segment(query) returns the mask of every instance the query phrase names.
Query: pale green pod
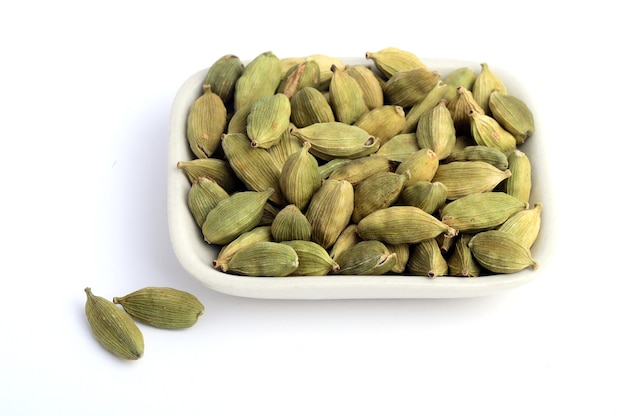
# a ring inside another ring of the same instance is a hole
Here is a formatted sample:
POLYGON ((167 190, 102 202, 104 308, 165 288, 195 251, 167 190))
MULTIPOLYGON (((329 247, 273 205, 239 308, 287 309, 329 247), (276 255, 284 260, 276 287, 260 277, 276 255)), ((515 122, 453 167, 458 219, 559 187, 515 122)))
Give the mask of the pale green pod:
POLYGON ((304 142, 299 151, 291 155, 286 161, 280 174, 279 181, 282 192, 287 202, 294 205, 301 210, 305 210, 314 194, 321 187, 322 181, 317 160, 309 151, 311 146, 309 142, 304 142))
POLYGON ((457 134, 471 134, 470 116, 470 112, 475 112, 481 114, 485 113, 483 108, 477 103, 472 94, 471 90, 461 86, 456 89, 454 96, 449 100, 447 105, 454 123, 457 134))
POLYGON ((260 242, 267 242, 272 241, 271 226, 269 225, 260 225, 249 231, 243 233, 238 237, 236 239, 225 245, 221 248, 216 259, 212 263, 213 267, 221 269, 222 265, 228 262, 233 255, 241 248, 260 242))
POLYGON ((247 118, 246 133, 253 147, 270 148, 280 140, 283 134, 290 127, 291 107, 289 99, 286 95, 280 93, 269 96, 260 97, 253 103, 247 118))
POLYGON ((472 89, 477 76, 476 72, 472 68, 468 67, 459 67, 449 73, 442 78, 442 80, 445 84, 451 86, 453 89, 457 89, 459 87, 463 87, 469 90, 472 89))
POLYGON ((525 209, 514 214, 506 220, 503 224, 498 227, 499 231, 507 232, 515 235, 522 245, 530 249, 536 240, 539 234, 541 226, 541 219, 542 203, 536 203, 532 209, 525 209))
POLYGON ((312 197, 307 210, 305 214, 312 227, 312 241, 316 242, 326 249, 332 246, 335 242, 340 234, 349 223, 354 206, 354 190, 352 185, 348 182, 344 180, 339 180, 327 179, 323 183, 319 190, 312 197))
POLYGON ((343 251, 348 248, 354 245, 360 241, 363 241, 357 232, 357 224, 349 224, 340 234, 335 242, 332 246, 329 251, 330 256, 334 259, 338 255, 343 251))
POLYGON ((504 182, 504 189, 506 193, 515 197, 523 202, 529 202, 532 186, 532 171, 530 159, 528 158, 526 154, 518 149, 516 149, 508 153, 508 157, 509 169, 511 173, 510 177, 504 182))
POLYGON ((234 96, 236 82, 243 72, 244 66, 240 58, 232 54, 228 54, 219 58, 212 64, 208 70, 204 80, 204 85, 210 85, 213 92, 220 96, 225 105, 230 104, 234 96))
POLYGON ((189 209, 192 214, 197 225, 201 227, 209 211, 215 207, 221 200, 228 198, 229 194, 213 179, 205 177, 198 177, 193 183, 189 191, 187 200, 189 209))
POLYGON ((210 244, 217 244, 221 245, 228 244, 243 233, 251 230, 259 224, 263 215, 264 206, 270 196, 274 191, 271 187, 265 191, 261 192, 253 191, 245 191, 234 193, 227 198, 219 202, 207 215, 202 227, 202 231, 205 241, 210 244))
POLYGON ((424 100, 433 88, 437 86, 441 76, 438 72, 423 68, 414 69, 395 73, 384 85, 383 89, 386 99, 389 104, 395 105, 403 107, 414 106, 424 100))
POLYGON ((408 186, 419 181, 431 181, 433 178, 439 166, 439 158, 431 149, 423 148, 407 156, 396 168, 395 172, 399 174, 406 174, 409 172, 410 177, 406 184, 408 186))
POLYGON ((356 64, 346 66, 345 70, 348 75, 355 79, 363 92, 364 99, 367 106, 370 110, 384 105, 384 95, 381 83, 370 67, 363 65, 356 64))
POLYGON ((506 154, 497 148, 479 145, 469 145, 452 152, 446 160, 447 162, 462 161, 480 161, 488 163, 503 171, 509 168, 508 158, 506 154))
POLYGON ((339 266, 339 270, 336 273, 344 275, 379 275, 389 272, 394 265, 397 254, 391 253, 385 245, 379 241, 372 240, 370 241, 362 241, 348 248, 335 257, 335 260, 339 266))
POLYGON ((315 242, 299 240, 293 240, 291 241, 282 241, 281 244, 285 244, 291 246, 295 251, 298 257, 298 268, 291 274, 295 276, 323 276, 333 272, 337 272, 340 267, 324 248, 315 242))
POLYGON ((418 122, 422 115, 431 110, 442 100, 450 101, 454 97, 455 91, 451 85, 446 84, 440 80, 418 104, 410 106, 405 115, 405 125, 401 133, 415 133, 416 131, 418 122))
POLYGON ((237 133, 228 133, 223 136, 222 141, 222 147, 226 158, 232 170, 236 176, 250 190, 261 192, 272 187, 275 191, 269 199, 279 205, 284 205, 285 201, 280 185, 280 168, 277 166, 267 150, 259 147, 252 147, 249 140, 245 134, 237 133))
POLYGON ((349 182, 353 185, 357 185, 362 181, 371 176, 378 173, 389 172, 392 170, 392 166, 389 160, 381 156, 373 155, 363 157, 351 160, 347 163, 343 164, 335 169, 333 171, 329 176, 330 179, 341 180, 345 180, 349 182))
POLYGON ((419 181, 404 187, 398 199, 398 203, 404 205, 410 205, 421 209, 429 214, 433 215, 438 212, 440 208, 442 208, 446 201, 448 192, 446 187, 443 183, 435 181, 419 181))
POLYGON ((354 194, 354 208, 351 219, 353 223, 357 223, 365 217, 376 210, 389 207, 396 202, 407 180, 407 175, 398 174, 393 172, 380 172, 372 175, 359 182, 355 187, 354 194))
POLYGON ((184 291, 168 287, 155 287, 151 286, 137 290, 124 296, 113 298, 113 303, 121 305, 126 313, 142 323, 158 328, 169 329, 182 329, 192 327, 204 312, 205 308, 196 296, 184 291))
POLYGON ((448 274, 448 267, 446 259, 443 256, 435 238, 431 238, 417 243, 412 246, 409 258, 406 267, 407 272, 412 275, 425 276, 431 278, 448 274))
POLYGON ((427 68, 420 58, 413 53, 396 47, 387 47, 374 52, 366 52, 365 56, 367 60, 372 60, 379 71, 387 78, 389 78, 397 72, 411 70, 417 68, 427 68))
POLYGON ((381 145, 385 143, 390 139, 402 131, 406 122, 404 109, 400 106, 386 105, 371 109, 363 114, 359 119, 354 122, 354 125, 359 127, 366 131, 371 135, 378 138, 380 141, 381 145))
POLYGON ((419 148, 427 148, 435 152, 440 160, 446 159, 450 154, 455 146, 456 138, 454 123, 446 102, 445 100, 441 100, 438 104, 424 114, 418 121, 416 133, 417 140, 419 148))
POLYGON ((254 277, 282 277, 289 276, 298 269, 299 261, 296 251, 291 246, 275 242, 259 242, 243 248, 237 251, 227 263, 222 266, 223 271, 232 274, 254 277))
POLYGON ((189 145, 192 152, 197 158, 207 158, 211 157, 218 147, 220 143, 220 139, 225 130, 227 123, 227 110, 224 103, 220 97, 212 91, 210 85, 203 85, 203 94, 193 102, 188 114, 186 134, 189 145))
POLYGON ((87 299, 85 306, 85 313, 90 327, 95 338, 104 348, 120 358, 131 360, 136 360, 142 357, 144 350, 144 338, 139 328, 128 314, 118 307, 112 302, 102 297, 94 295, 90 288, 85 288, 87 299))
POLYGON ((497 90, 504 94, 507 94, 507 90, 505 85, 501 79, 491 70, 487 63, 480 63, 481 69, 477 76, 472 89, 472 93, 479 106, 484 110, 486 114, 491 115, 491 111, 489 107, 489 97, 493 91, 497 90))
POLYGON ((524 101, 517 97, 503 93, 497 90, 491 93, 489 101, 489 107, 494 118, 509 132, 515 137, 518 145, 524 143, 526 139, 532 135, 535 130, 535 126, 533 114, 524 101))
POLYGON ((516 236, 512 234, 498 230, 489 230, 477 234, 469 241, 468 245, 474 257, 479 264, 489 271, 496 273, 514 273, 527 268, 538 269, 538 264, 532 257, 530 250, 519 242, 516 236))
POLYGON ((279 242, 293 240, 311 240, 312 229, 311 225, 306 217, 295 204, 290 204, 279 211, 271 225, 271 233, 274 241, 279 242))
POLYGON ((333 72, 329 87, 329 93, 330 103, 337 121, 350 125, 360 118, 361 116, 369 110, 365 100, 363 92, 358 82, 352 77, 345 72, 345 68, 339 68, 333 65, 331 68, 333 72))
POLYGON ((360 236, 365 240, 378 240, 387 243, 393 244, 408 243, 410 244, 419 242, 427 239, 436 237, 443 233, 452 235, 456 235, 457 231, 452 227, 444 223, 434 216, 425 212, 417 207, 409 206, 393 206, 375 211, 364 218, 358 223, 357 230, 360 236))
POLYGON ((381 145, 377 152, 373 155, 384 157, 391 161, 398 162, 403 162, 410 154, 419 150, 415 133, 401 133, 396 135, 381 145))
POLYGON ((327 122, 325 123, 316 123, 306 127, 300 128, 292 128, 290 133, 296 136, 303 144, 306 140, 311 143, 311 147, 310 152, 321 159, 327 161, 337 158, 341 158, 354 159, 372 154, 378 150, 380 146, 380 140, 359 127, 339 122, 327 122))
POLYGON ((511 171, 507 170, 503 171, 488 163, 480 161, 459 161, 440 164, 432 180, 434 182, 441 182, 447 188, 447 199, 454 200, 475 193, 492 191, 498 184, 511 177, 511 171))
POLYGON ((333 111, 328 101, 322 92, 312 87, 305 87, 294 94, 291 100, 291 119, 294 125, 300 128, 308 126, 316 123, 331 122, 336 121, 333 111))
POLYGON ((384 243, 387 247, 390 253, 395 254, 396 258, 395 263, 389 272, 396 273, 403 273, 405 270, 409 259, 410 253, 410 249, 411 245, 407 243, 398 244, 394 244, 384 243))
POLYGON ((247 121, 253 104, 248 104, 234 111, 229 121, 226 129, 226 133, 236 133, 247 134, 247 121))
POLYGON ((230 194, 238 190, 242 190, 245 186, 236 176, 228 162, 222 159, 212 158, 201 158, 187 161, 181 161, 177 162, 177 168, 184 172, 191 184, 200 177, 209 177, 214 180, 230 194))
POLYGON ((234 95, 234 109, 237 110, 252 104, 260 97, 274 95, 280 83, 282 74, 280 60, 271 51, 267 51, 258 55, 246 65, 241 75, 238 79, 236 83, 234 95))
MULTIPOLYGON (((289 128, 283 132, 279 141, 269 148, 267 150, 278 168, 282 171, 285 163, 290 156, 302 149, 302 143, 294 136, 290 132, 290 128, 289 128)), ((291 128, 293 125, 289 124, 291 128)))
POLYGON ((527 208, 527 204, 503 192, 484 192, 469 195, 455 200, 444 206, 441 211, 441 221, 451 227, 461 232, 474 233, 494 228, 505 222, 510 216, 517 212, 527 208))
POLYGON ((507 131, 493 118, 488 115, 479 113, 474 111, 469 112, 471 134, 477 144, 496 148, 506 153, 515 149, 517 145, 515 138, 507 131))
POLYGON ((448 259, 448 272, 450 276, 467 277, 477 277, 481 275, 481 268, 474 258, 468 244, 473 235, 474 234, 460 233, 455 241, 454 248, 448 259))

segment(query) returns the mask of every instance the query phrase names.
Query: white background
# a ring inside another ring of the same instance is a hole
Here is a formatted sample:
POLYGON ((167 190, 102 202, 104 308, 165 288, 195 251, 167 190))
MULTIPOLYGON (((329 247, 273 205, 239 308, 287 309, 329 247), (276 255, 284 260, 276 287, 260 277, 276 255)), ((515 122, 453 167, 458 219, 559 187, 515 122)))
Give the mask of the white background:
POLYGON ((157 2, 111 1, 100 3, 61 0, 56 2, 26 1, 0 6, 0 167, 3 194, 0 211, 2 297, 0 309, 0 415, 249 415, 261 412, 279 415, 375 415, 442 414, 519 415, 552 414, 623 415, 626 362, 624 237, 622 192, 624 175, 623 18, 607 1, 558 3, 481 1, 344 3, 336 1, 296 2, 265 1, 254 3, 195 1, 157 2), (166 171, 168 120, 174 95, 187 77, 230 52, 247 60, 269 49, 280 57, 322 53, 334 56, 357 56, 389 46, 405 48, 424 58, 455 58, 486 62, 511 70, 534 97, 534 111, 549 144, 555 208, 558 212, 559 232, 554 237, 554 255, 539 279, 509 292, 484 298, 441 300, 336 300, 306 301, 245 299, 208 290, 186 273, 175 258, 169 240, 166 211, 166 171), (206 312, 192 329, 173 332, 142 326, 146 344, 145 356, 137 362, 121 361, 102 349, 91 334, 83 312, 86 286, 107 299, 146 286, 171 286, 194 293, 206 305, 206 312))

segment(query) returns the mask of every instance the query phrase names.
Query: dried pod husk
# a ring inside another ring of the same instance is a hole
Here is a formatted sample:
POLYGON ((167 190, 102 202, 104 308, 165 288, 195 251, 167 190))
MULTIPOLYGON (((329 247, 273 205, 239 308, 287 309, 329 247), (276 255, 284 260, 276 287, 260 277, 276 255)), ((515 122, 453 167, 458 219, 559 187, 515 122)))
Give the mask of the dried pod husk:
POLYGON ((306 140, 311 143, 310 153, 323 160, 328 161, 337 158, 341 158, 354 159, 375 153, 380 148, 380 140, 359 127, 341 122, 327 122, 325 123, 316 123, 306 127, 300 128, 292 128, 290 133, 296 136, 303 144, 306 140))
POLYGON ((317 123, 331 122, 336 121, 332 108, 326 97, 318 90, 312 87, 305 87, 294 94, 291 100, 291 119, 294 125, 299 128, 308 126, 317 123))
POLYGON ((417 143, 417 138, 415 133, 401 133, 396 135, 380 146, 379 150, 373 155, 384 157, 393 162, 403 162, 410 154, 419 150, 419 147, 417 143))
POLYGON ((451 235, 456 235, 457 231, 452 227, 444 223, 434 216, 416 207, 410 206, 392 206, 375 211, 364 218, 357 224, 357 230, 360 236, 365 240, 378 240, 386 243, 395 244, 408 243, 410 244, 419 242, 427 239, 436 237, 443 233, 451 235))
POLYGON ((488 163, 501 170, 506 170, 509 166, 508 158, 506 154, 497 148, 479 145, 468 145, 459 150, 453 151, 446 160, 447 162, 464 161, 480 161, 488 163))
POLYGON ((330 104, 335 116, 336 120, 346 124, 351 125, 369 110, 365 100, 363 91, 357 81, 342 69, 332 65, 333 75, 330 82, 329 91, 330 104))
POLYGON ((91 329, 95 338, 104 348, 120 358, 131 360, 136 360, 142 357, 144 350, 144 338, 139 328, 128 314, 118 307, 112 302, 102 297, 93 294, 90 288, 85 288, 87 299, 85 306, 85 314, 91 329))
POLYGON ((359 119, 355 121, 354 125, 363 129, 373 136, 379 138, 382 145, 390 139, 401 132, 406 122, 404 109, 400 106, 384 105, 370 110, 362 115, 359 119))
POLYGON ((211 85, 211 90, 220 97, 227 107, 233 100, 236 82, 243 72, 244 65, 238 56, 232 54, 228 54, 219 58, 212 64, 208 70, 204 80, 204 85, 211 85))
POLYGON ((294 125, 290 124, 289 128, 284 131, 279 141, 269 148, 267 150, 277 166, 282 170, 287 159, 293 154, 301 150, 302 148, 302 143, 294 136, 290 134, 290 129, 294 125))
POLYGON ((518 199, 502 192, 483 192, 469 195, 455 200, 445 205, 440 212, 441 221, 451 227, 461 232, 474 233, 490 229, 495 228, 505 222, 510 216, 519 211, 526 209, 528 204, 518 200, 518 199))
POLYGON ((454 248, 448 260, 448 272, 450 276, 467 277, 477 277, 481 275, 481 268, 474 258, 468 244, 473 235, 474 234, 460 233, 455 241, 454 248))
POLYGON ((440 182, 444 184, 447 189, 447 199, 454 200, 475 193, 492 191, 498 184, 511 177, 511 171, 507 170, 503 171, 488 163, 480 161, 460 161, 458 162, 451 162, 440 165, 432 180, 434 182, 440 182))
POLYGON ((320 165, 319 165, 318 169, 322 179, 327 179, 334 171, 347 164, 353 161, 352 159, 340 158, 336 158, 328 161, 320 165))
POLYGON ((226 264, 222 265, 223 272, 233 274, 254 277, 282 277, 289 276, 298 269, 299 261, 296 251, 291 246, 276 242, 259 242, 248 246, 244 247, 237 251, 226 264))
POLYGON ((293 204, 300 210, 305 210, 313 194, 321 187, 322 181, 317 160, 309 151, 311 146, 309 142, 304 142, 299 151, 291 155, 285 163, 280 174, 279 182, 283 194, 287 202, 293 204))
POLYGON ((274 241, 279 242, 293 240, 311 240, 312 226, 299 208, 295 204, 290 204, 279 211, 271 225, 271 233, 274 241))
POLYGON ((542 203, 536 203, 533 208, 525 209, 514 214, 506 220, 503 224, 498 227, 498 230, 514 234, 520 243, 524 246, 530 249, 536 240, 540 231, 541 223, 541 219, 542 203))
POLYGON ((472 89, 477 76, 476 72, 472 68, 468 67, 459 67, 449 73, 442 78, 443 83, 450 86, 455 90, 460 87, 470 90, 472 89))
POLYGON ((332 246, 335 242, 340 234, 349 223, 354 206, 354 190, 352 185, 348 181, 342 180, 326 179, 320 188, 312 197, 307 210, 305 214, 312 227, 312 241, 316 242, 326 249, 332 246))
POLYGON ((405 186, 408 186, 419 181, 431 181, 433 178, 439 166, 439 158, 431 149, 423 148, 407 156, 396 168, 395 172, 399 174, 406 174, 409 170, 410 177, 405 186))
POLYGON ((490 95, 493 91, 497 90, 504 94, 507 94, 507 90, 505 85, 501 79, 491 70, 487 63, 480 63, 481 69, 477 76, 472 89, 472 93, 474 98, 480 107, 484 110, 486 114, 491 115, 491 111, 489 105, 489 99, 490 95))
POLYGON ((405 125, 401 133, 415 133, 416 131, 418 122, 422 115, 431 110, 442 100, 450 101, 454 97, 455 89, 450 85, 446 84, 440 80, 418 104, 410 106, 406 112, 405 117, 405 125))
POLYGON ((392 166, 389 160, 381 156, 373 155, 363 157, 351 160, 347 163, 343 164, 335 169, 333 171, 329 176, 330 179, 341 180, 345 180, 349 182, 353 185, 357 185, 362 181, 371 176, 378 173, 388 172, 392 171, 392 166))
POLYGON ((435 181, 419 181, 404 187, 398 199, 398 203, 404 205, 410 205, 421 209, 429 214, 433 215, 442 208, 446 201, 448 192, 446 187, 443 183, 435 181))
POLYGON ((260 192, 264 191, 269 188, 273 188, 275 191, 269 199, 279 205, 284 205, 285 201, 280 186, 280 168, 275 164, 274 160, 270 155, 267 150, 259 147, 252 147, 249 140, 246 135, 239 133, 226 133, 222 139, 222 146, 227 160, 233 172, 240 181, 244 183, 247 189, 260 192))
POLYGON ((381 82, 380 81, 370 67, 363 65, 357 64, 355 65, 348 65, 345 69, 346 73, 355 79, 363 91, 363 95, 367 106, 370 110, 384 105, 384 95, 381 82))
POLYGON ((529 249, 520 243, 516 236, 512 234, 498 230, 490 230, 478 233, 469 241, 468 245, 474 257, 479 264, 491 272, 504 274, 517 272, 527 268, 538 269, 538 263, 533 259, 529 249))
POLYGON ((354 208, 351 219, 353 223, 357 223, 362 219, 371 213, 379 209, 386 208, 396 202, 408 178, 406 174, 399 174, 392 172, 381 172, 372 175, 359 182, 354 189, 354 208))
POLYGON ((335 257, 335 260, 339 266, 339 269, 336 273, 344 275, 379 275, 389 272, 394 265, 397 255, 389 251, 385 244, 379 241, 373 240, 369 241, 362 241, 348 248, 335 257))
POLYGON ((387 47, 374 52, 366 52, 365 58, 373 61, 376 67, 386 78, 390 78, 397 72, 410 70, 418 68, 427 68, 420 58, 411 52, 394 47, 387 47))
POLYGON ((205 241, 210 244, 216 244, 223 245, 231 242, 245 232, 250 231, 259 224, 263 215, 264 206, 268 199, 275 192, 271 187, 265 191, 261 192, 253 191, 245 191, 234 193, 227 198, 219 202, 207 215, 202 227, 202 231, 205 241))
POLYGON ((431 90, 437 86, 442 76, 437 72, 422 68, 414 69, 395 73, 384 85, 383 90, 388 104, 396 105, 404 107, 414 106, 424 100, 431 90))
POLYGON ((213 179, 205 177, 198 177, 193 183, 189 191, 187 200, 189 209, 193 216, 198 226, 202 227, 207 214, 212 209, 222 200, 228 198, 229 194, 213 179))
POLYGON ((181 329, 188 328, 194 325, 205 310, 204 306, 197 297, 187 292, 169 287, 146 287, 123 296, 113 298, 113 303, 121 305, 126 313, 141 322, 154 327, 166 329, 181 329))
POLYGON ((407 243, 399 244, 394 244, 384 243, 387 247, 390 253, 394 253, 396 257, 396 260, 394 265, 389 271, 393 273, 403 273, 405 270, 409 259, 410 253, 410 249, 411 245, 407 243))
POLYGON ((456 93, 454 95, 449 101, 447 105, 454 123, 457 134, 471 134, 470 115, 469 115, 471 111, 481 114, 485 114, 484 110, 475 100, 470 90, 461 86, 456 89, 456 93))
POLYGON ((253 103, 251 103, 240 108, 234 111, 229 121, 226 129, 226 133, 236 133, 247 134, 247 122, 253 103))
POLYGON ((212 263, 213 267, 221 269, 222 265, 227 263, 236 252, 242 248, 260 242, 267 242, 272 241, 271 225, 264 225, 262 226, 258 226, 249 231, 243 233, 238 237, 236 239, 225 245, 221 248, 216 259, 212 263))
POLYGON ((291 105, 289 100, 286 95, 280 93, 269 96, 260 97, 253 103, 247 118, 247 124, 246 129, 247 135, 253 147, 270 148, 282 138, 282 134, 290 127, 291 105))
POLYGON ((187 119, 187 128, 186 133, 188 142, 191 150, 194 155, 199 158, 207 158, 211 157, 218 147, 220 143, 220 139, 227 125, 227 110, 224 103, 220 97, 213 92, 210 85, 203 85, 203 94, 195 100, 190 109, 187 119))
POLYGON ((351 247, 360 241, 363 241, 357 232, 357 224, 349 224, 340 234, 335 242, 329 250, 329 254, 333 259, 343 251, 348 248, 351 247))
POLYGON ((189 180, 191 184, 200 177, 210 177, 229 193, 244 189, 245 185, 238 179, 227 161, 215 158, 201 158, 187 161, 181 161, 177 162, 177 168, 183 171, 189 180))
POLYGON ((436 153, 440 161, 448 157, 452 151, 456 142, 456 134, 453 120, 445 100, 441 100, 437 105, 423 115, 419 120, 416 132, 417 141, 420 148, 427 148, 436 153))
POLYGON ((498 123, 495 119, 488 115, 479 113, 474 111, 469 112, 471 134, 477 144, 496 148, 506 153, 515 149, 517 145, 515 138, 498 123))
POLYGON ((323 276, 333 272, 337 272, 340 267, 323 247, 316 243, 311 241, 295 240, 290 241, 282 241, 281 244, 285 244, 290 246, 297 252, 299 267, 291 274, 295 276, 323 276))
POLYGON ((535 126, 533 114, 524 101, 514 96, 503 93, 497 90, 491 93, 489 101, 489 105, 493 118, 497 120, 503 128, 504 128, 514 136, 518 145, 524 143, 526 139, 532 135, 535 130, 535 126))
POLYGON ((305 60, 293 66, 287 73, 283 79, 277 90, 290 98, 294 96, 296 92, 306 87, 318 88, 320 83, 320 68, 318 64, 315 60, 305 60))
POLYGON ((268 51, 258 55, 244 67, 244 71, 238 79, 236 83, 234 95, 234 109, 236 110, 253 104, 259 97, 274 95, 280 83, 282 74, 280 61, 276 55, 270 51, 268 51))
POLYGON ((508 194, 513 196, 523 202, 529 202, 532 185, 532 179, 531 164, 530 160, 525 153, 518 149, 516 149, 508 153, 508 157, 509 169, 511 173, 510 177, 504 182, 504 191, 508 194))
POLYGON ((431 238, 414 244, 411 248, 410 255, 406 267, 407 272, 412 275, 424 276, 432 278, 448 274, 448 265, 446 260, 443 256, 435 238, 431 238))

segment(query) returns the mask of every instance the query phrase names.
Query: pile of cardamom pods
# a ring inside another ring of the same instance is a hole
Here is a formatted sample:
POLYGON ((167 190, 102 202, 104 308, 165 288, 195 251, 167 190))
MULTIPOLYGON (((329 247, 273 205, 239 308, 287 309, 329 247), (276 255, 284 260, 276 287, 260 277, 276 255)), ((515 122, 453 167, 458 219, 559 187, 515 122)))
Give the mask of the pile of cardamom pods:
POLYGON ((340 59, 322 55, 280 59, 270 51, 262 53, 244 65, 236 55, 225 55, 209 66, 200 95, 188 110, 187 141, 195 158, 178 162, 177 166, 189 179, 188 207, 207 244, 219 245, 219 255, 206 261, 222 272, 255 277, 406 274, 433 277, 445 275, 465 277, 514 272, 538 266, 530 250, 539 233, 542 204, 530 206, 531 162, 518 147, 535 132, 533 114, 521 98, 508 94, 505 83, 483 62, 480 70, 462 66, 445 75, 429 68, 414 53, 391 47, 364 54, 373 65, 347 65, 340 59))

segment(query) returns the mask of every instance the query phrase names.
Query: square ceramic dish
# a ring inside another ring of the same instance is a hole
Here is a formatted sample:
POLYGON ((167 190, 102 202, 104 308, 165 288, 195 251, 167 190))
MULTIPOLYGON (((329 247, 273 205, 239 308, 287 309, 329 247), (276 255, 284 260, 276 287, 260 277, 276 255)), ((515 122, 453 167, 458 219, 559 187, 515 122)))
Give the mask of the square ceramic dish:
MULTIPOLYGON (((548 262, 549 254, 547 236, 553 235, 552 224, 544 220, 540 234, 532 249, 533 257, 540 265, 536 270, 528 269, 512 274, 500 274, 470 278, 443 276, 432 278, 408 275, 360 276, 339 276, 248 277, 227 274, 213 268, 211 263, 217 256, 218 248, 207 244, 189 212, 187 201, 190 184, 185 174, 176 167, 177 161, 195 159, 189 148, 186 138, 186 126, 188 111, 192 103, 202 92, 201 86, 208 68, 195 73, 183 83, 174 100, 170 117, 168 171, 168 217, 170 236, 174 252, 183 267, 188 273, 210 289, 235 296, 274 299, 329 299, 384 298, 455 298, 491 295, 523 285, 543 274, 541 265, 548 262)), ((550 203, 550 183, 545 171, 548 161, 545 153, 539 115, 535 114, 536 129, 534 134, 519 148, 527 154, 533 166, 533 187, 530 202, 531 208, 535 202, 542 202, 542 217, 546 217, 553 208, 550 203)), ((503 80, 510 94, 522 99, 533 109, 532 102, 522 83, 507 71, 490 65, 491 69, 503 80)), ((424 63, 444 76, 456 68, 468 66, 479 72, 481 65, 477 62, 439 59, 435 60, 423 59, 424 63)), ((373 62, 362 58, 342 58, 345 64, 363 64, 373 66, 373 62)))

